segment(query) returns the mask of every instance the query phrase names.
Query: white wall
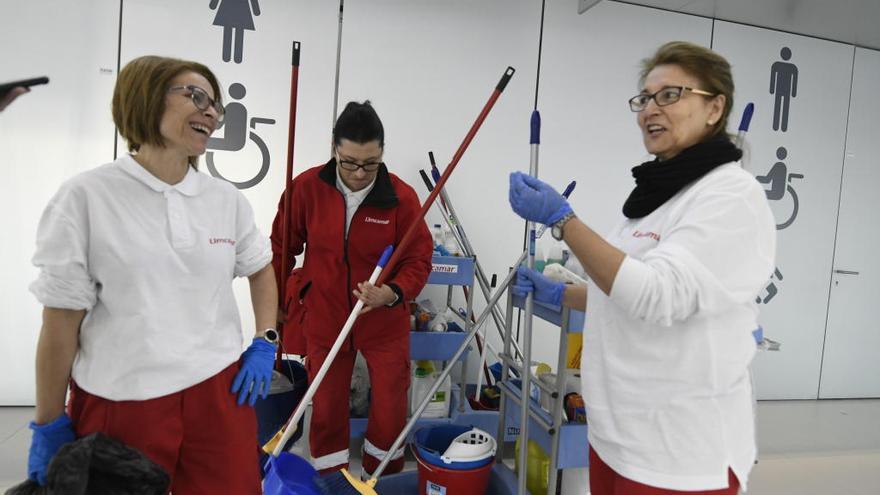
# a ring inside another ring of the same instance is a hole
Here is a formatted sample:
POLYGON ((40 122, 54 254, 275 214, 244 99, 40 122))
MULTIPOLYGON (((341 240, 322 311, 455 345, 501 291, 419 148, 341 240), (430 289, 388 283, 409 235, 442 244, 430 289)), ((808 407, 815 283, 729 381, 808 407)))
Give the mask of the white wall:
MULTIPOLYGON (((802 174, 803 178, 789 181, 799 200, 798 216, 790 226, 777 231, 777 266, 782 279, 775 275, 772 281, 778 292, 768 300, 768 292, 763 293, 760 320, 767 336, 784 343, 781 352, 759 353, 754 362, 758 399, 817 398, 833 254, 852 65, 853 46, 719 21, 715 25, 713 47, 733 65, 736 87, 735 127, 746 102, 755 102, 755 111, 748 136, 749 168, 756 176, 766 175, 778 160, 776 152, 779 147, 785 147, 787 174, 802 174), (781 58, 783 48, 790 49, 790 60, 798 70, 796 97, 791 99, 788 126, 785 132, 773 129, 775 96, 770 94, 771 67, 781 58)), ((787 190, 782 198, 769 201, 778 225, 783 225, 793 212, 794 199, 787 190)))
POLYGON ((0 115, 0 164, 7 182, 0 200, 2 239, 0 243, 0 271, 3 281, 0 285, 0 405, 34 403, 34 357, 42 310, 27 288, 38 273, 29 262, 34 250, 37 224, 43 208, 63 180, 78 172, 112 160, 114 128, 110 114, 110 103, 115 77, 119 2, 112 0, 85 1, 74 10, 63 0, 45 0, 34 2, 4 2, 0 8, 0 46, 4 47, 0 82, 42 75, 50 76, 51 84, 34 88, 31 94, 21 97, 0 115))
POLYGON ((880 283, 880 262, 876 254, 880 236, 875 215, 880 209, 880 197, 877 193, 877 187, 880 182, 880 158, 875 149, 880 136, 880 127, 877 123, 880 106, 876 93, 880 79, 880 52, 858 48, 855 52, 853 79, 838 224, 828 317, 820 383, 820 398, 863 397, 880 397, 880 328, 874 315, 876 308, 880 283))
MULTIPOLYGON (((340 108, 349 100, 372 99, 387 128, 386 160, 391 169, 413 185, 423 199, 427 195, 416 171, 427 166, 427 150, 433 150, 442 168, 447 164, 508 64, 518 70, 459 165, 447 187, 486 272, 503 275, 522 249, 523 224, 507 206, 507 174, 528 168, 528 120, 534 102, 541 1, 507 1, 349 0, 346 4, 340 80, 340 108)), ((119 1, 94 1, 70 13, 59 0, 22 2, 0 20, 0 42, 28 48, 6 54, 0 81, 48 73, 54 81, 19 100, 0 116, 0 163, 12 173, 12 186, 2 198, 7 239, 0 260, 6 278, 0 293, 0 404, 25 404, 33 401, 33 354, 40 321, 40 308, 26 289, 36 272, 29 264, 37 221, 42 208, 63 179, 112 159, 113 131, 109 108, 116 66, 119 1)), ((835 214, 845 122, 848 88, 836 76, 849 73, 853 47, 716 22, 715 47, 733 61, 738 89, 736 115, 746 100, 761 97, 749 141, 753 158, 768 166, 777 145, 765 128, 767 72, 782 42, 791 47, 804 74, 800 97, 793 105, 799 125, 790 132, 791 172, 806 173, 798 185, 803 218, 781 236, 780 253, 786 253, 785 286, 763 317, 768 334, 784 342, 783 352, 758 358, 759 389, 769 396, 815 396, 819 357, 816 341, 823 331, 825 308, 833 234, 825 218, 835 214), (808 229, 808 219, 818 222, 820 229, 808 229), (787 263, 803 265, 802 276, 787 263), (810 91, 831 98, 819 102, 810 91)), ((666 40, 683 39, 707 45, 712 44, 712 20, 607 1, 578 17, 574 1, 547 3, 538 107, 543 117, 540 176, 560 188, 575 178, 579 184, 571 200, 577 213, 600 232, 610 229, 632 185, 629 169, 646 158, 627 99, 636 93, 638 62, 666 40)), ((259 125, 255 131, 266 143, 273 161, 266 180, 244 192, 254 206, 258 224, 268 232, 283 182, 287 124, 291 41, 302 41, 295 174, 329 158, 338 7, 337 2, 263 0, 255 31, 245 32, 242 64, 221 60, 221 28, 212 25, 214 14, 205 3, 164 0, 123 0, 121 62, 149 53, 195 59, 214 69, 225 89, 235 82, 245 84, 248 116, 276 119, 274 125, 259 125)), ((221 173, 236 181, 250 177, 259 166, 260 155, 250 140, 240 152, 216 151, 215 158, 221 173)), ((533 358, 555 364, 558 340, 551 327, 537 324, 533 358)), ((254 327, 246 282, 238 281, 235 286, 246 335, 254 327)), ((428 222, 439 223, 439 215, 431 212, 428 222)))

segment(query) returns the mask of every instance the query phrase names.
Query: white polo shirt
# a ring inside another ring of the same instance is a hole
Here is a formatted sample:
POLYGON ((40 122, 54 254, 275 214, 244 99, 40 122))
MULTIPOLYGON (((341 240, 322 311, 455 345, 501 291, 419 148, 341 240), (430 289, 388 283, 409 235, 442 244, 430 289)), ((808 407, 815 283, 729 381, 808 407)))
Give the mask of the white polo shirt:
POLYGON ((589 425, 589 442, 601 459, 622 476, 647 485, 681 491, 722 489, 728 486, 727 468, 732 468, 744 490, 756 453, 753 407, 749 367, 757 348, 751 332, 758 327, 755 298, 765 285, 775 265, 776 229, 762 186, 736 162, 717 167, 644 218, 623 220, 605 239, 627 254, 614 282, 609 298, 590 282, 582 359, 582 383, 589 425))
POLYGON ((375 185, 375 179, 362 189, 358 191, 353 191, 342 181, 337 167, 337 171, 336 188, 343 194, 346 204, 346 215, 345 232, 347 237, 352 218, 363 201, 375 185))
POLYGON ((41 273, 30 289, 45 307, 88 310, 82 325, 71 377, 87 392, 112 400, 145 400, 180 391, 213 376, 238 359, 242 348, 241 324, 232 288, 232 278, 252 275, 271 262, 270 241, 256 228, 250 204, 233 185, 190 168, 182 182, 171 186, 152 175, 129 155, 76 176, 64 183, 44 211, 39 225, 34 263, 41 273))

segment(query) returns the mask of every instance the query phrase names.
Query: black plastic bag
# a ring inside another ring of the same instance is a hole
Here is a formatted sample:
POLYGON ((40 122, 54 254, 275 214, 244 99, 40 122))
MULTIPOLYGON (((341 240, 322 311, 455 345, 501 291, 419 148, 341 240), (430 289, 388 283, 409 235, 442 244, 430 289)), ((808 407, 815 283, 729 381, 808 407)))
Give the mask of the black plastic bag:
POLYGON ((44 488, 29 480, 8 490, 5 495, 160 495, 168 493, 170 478, 166 471, 139 451, 101 433, 94 433, 62 447, 51 461, 47 473, 47 484, 44 488))

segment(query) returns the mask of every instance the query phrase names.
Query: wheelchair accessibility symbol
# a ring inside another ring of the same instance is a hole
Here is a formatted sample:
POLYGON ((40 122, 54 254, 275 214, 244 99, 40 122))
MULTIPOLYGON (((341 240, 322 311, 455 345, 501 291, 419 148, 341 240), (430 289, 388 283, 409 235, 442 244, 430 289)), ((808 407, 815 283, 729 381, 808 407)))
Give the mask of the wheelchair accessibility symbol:
MULTIPOLYGON (((223 129, 223 138, 209 138, 207 145, 206 162, 207 168, 212 176, 225 180, 233 184, 239 189, 246 189, 254 186, 262 181, 267 174, 270 166, 270 155, 266 144, 255 131, 257 123, 271 125, 275 123, 274 119, 251 117, 250 122, 250 131, 248 131, 248 115, 247 108, 241 103, 237 101, 232 101, 225 106, 225 117, 218 130, 223 129), (215 163, 215 151, 229 151, 234 152, 242 150, 247 143, 246 136, 259 148, 261 159, 261 164, 257 172, 249 179, 241 181, 231 180, 219 172, 215 163)), ((246 87, 239 83, 233 83, 229 88, 229 95, 233 100, 241 100, 246 94, 246 87)))
POLYGON ((776 151, 776 155, 779 160, 771 168, 767 175, 761 176, 755 176, 759 183, 765 184, 769 184, 770 189, 765 189, 766 198, 770 201, 780 201, 785 197, 787 192, 790 197, 793 204, 791 211, 786 220, 776 225, 777 230, 782 230, 792 225, 796 219, 799 211, 799 201, 797 193, 792 184, 792 179, 804 179, 804 174, 788 173, 787 165, 783 161, 787 156, 787 150, 783 147, 779 147, 776 151))

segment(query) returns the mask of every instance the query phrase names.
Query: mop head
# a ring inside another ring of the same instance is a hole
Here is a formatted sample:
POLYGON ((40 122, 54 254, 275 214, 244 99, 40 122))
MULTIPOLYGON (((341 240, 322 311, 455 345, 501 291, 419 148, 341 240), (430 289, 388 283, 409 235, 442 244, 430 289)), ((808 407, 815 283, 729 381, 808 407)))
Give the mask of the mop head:
POLYGON ((374 488, 377 482, 376 477, 366 481, 361 481, 350 474, 345 468, 340 471, 331 473, 324 476, 315 478, 315 483, 324 495, 356 495, 360 494, 367 495, 378 495, 374 488))

